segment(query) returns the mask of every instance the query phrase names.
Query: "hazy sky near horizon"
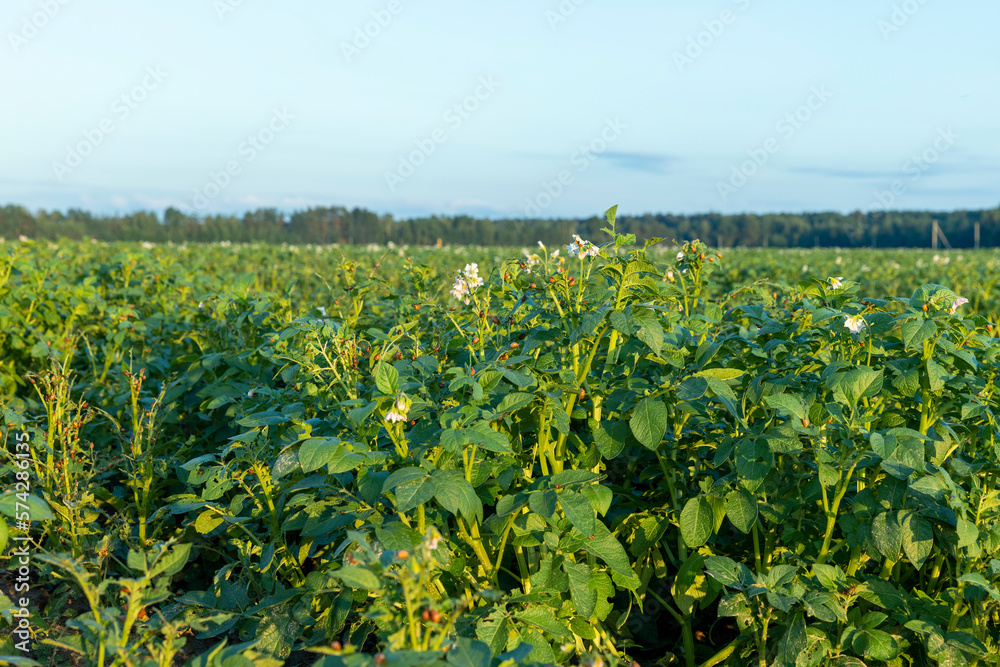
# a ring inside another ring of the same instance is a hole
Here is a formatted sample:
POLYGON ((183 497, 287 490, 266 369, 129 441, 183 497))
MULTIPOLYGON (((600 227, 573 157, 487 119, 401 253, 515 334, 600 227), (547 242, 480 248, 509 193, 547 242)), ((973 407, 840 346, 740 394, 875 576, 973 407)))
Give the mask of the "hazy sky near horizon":
POLYGON ((358 206, 400 217, 439 213, 502 217, 589 216, 617 203, 624 213, 766 212, 832 210, 987 208, 1000 203, 1000 50, 995 35, 1000 6, 995 0, 847 0, 836 2, 721 0, 697 2, 565 0, 446 1, 190 0, 7 0, 0 8, 0 202, 50 209, 83 208, 102 213, 173 207, 201 215, 270 206, 289 211, 314 206, 358 206))

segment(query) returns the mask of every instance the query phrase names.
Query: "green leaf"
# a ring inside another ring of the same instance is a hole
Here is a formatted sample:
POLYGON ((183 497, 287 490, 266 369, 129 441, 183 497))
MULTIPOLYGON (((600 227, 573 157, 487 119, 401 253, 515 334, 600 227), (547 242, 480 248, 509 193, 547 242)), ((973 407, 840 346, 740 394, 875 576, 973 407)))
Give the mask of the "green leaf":
POLYGON ((903 512, 890 511, 878 514, 874 519, 871 526, 871 534, 876 547, 888 560, 895 561, 899 559, 903 545, 903 529, 900 519, 903 512))
POLYGON ((385 362, 381 362, 376 366, 375 373, 375 380, 378 390, 383 394, 389 396, 394 396, 399 393, 399 375, 397 370, 390 364, 385 362))
POLYGON ((991 655, 987 647, 974 636, 966 632, 960 631, 946 633, 944 639, 948 646, 955 648, 966 654, 980 657, 987 658, 991 655))
POLYGON ((547 489, 547 490, 532 492, 528 494, 528 501, 529 509, 539 515, 546 518, 554 519, 558 505, 558 496, 554 490, 547 489))
POLYGON ((989 583, 984 576, 978 573, 972 573, 961 576, 958 581, 969 583, 982 589, 996 601, 1000 601, 1000 591, 989 583))
POLYGON ((724 381, 731 380, 740 377, 746 373, 746 370, 731 368, 713 368, 711 369, 705 369, 694 374, 695 377, 709 377, 724 381))
POLYGON ((166 551, 155 560, 151 565, 148 575, 151 578, 161 575, 172 576, 178 573, 187 563, 190 556, 192 545, 188 543, 175 545, 166 551))
POLYGON ((538 605, 533 605, 519 613, 515 614, 516 618, 536 627, 560 639, 569 640, 573 638, 572 632, 556 618, 553 612, 546 607, 538 605))
POLYGON ((660 399, 647 398, 637 405, 629 421, 629 425, 636 439, 647 448, 655 451, 658 447, 662 440, 667 428, 667 408, 660 399))
POLYGON ((775 394, 764 397, 764 401, 768 407, 778 410, 780 413, 790 415, 801 420, 807 418, 804 404, 801 398, 797 395, 785 394, 775 394))
POLYGON ((885 609, 896 612, 903 612, 908 604, 908 598, 890 583, 876 577, 870 577, 866 579, 865 585, 859 592, 860 597, 885 609))
MULTIPOLYGON (((300 469, 299 461, 296 452, 290 450, 281 453, 273 459, 273 464, 270 472, 273 479, 277 480, 300 469)), ((207 481, 205 492, 201 496, 207 500, 215 500, 222 497, 225 492, 234 485, 234 480, 224 473, 224 469, 221 469, 207 481)))
POLYGON ((857 630, 852 639, 852 647, 855 652, 872 659, 886 661, 895 658, 898 652, 897 642, 885 631, 874 629, 857 630))
POLYGON ((905 373, 897 376, 892 381, 892 385, 902 395, 906 397, 913 397, 920 391, 920 374, 918 369, 914 368, 905 373))
POLYGON ((979 537, 979 531, 975 523, 963 518, 959 517, 957 523, 956 531, 958 536, 958 548, 969 547, 975 545, 979 537))
MULTIPOLYGON (((268 655, 281 659, 288 658, 296 641, 301 633, 302 625, 293 618, 288 605, 284 605, 266 611, 257 628, 255 649, 268 655)), ((237 659, 244 656, 232 656, 222 663, 228 667, 236 667, 240 664, 237 659)), ((247 658, 245 667, 249 667, 254 663, 247 658)))
POLYGON ((387 492, 404 483, 425 477, 427 475, 427 471, 421 468, 415 467, 408 467, 395 470, 382 484, 381 493, 387 492))
POLYGON ((514 453, 510 446, 510 440, 508 436, 491 428, 489 424, 485 422, 481 422, 466 430, 466 442, 477 445, 480 448, 489 451, 512 454, 514 453))
POLYGON ((796 667, 800 656, 804 653, 808 645, 807 632, 803 614, 801 611, 794 615, 784 635, 779 643, 777 659, 773 665, 779 666, 796 667))
POLYGON ((490 667, 492 655, 489 645, 483 642, 466 637, 458 637, 447 655, 447 662, 458 667, 490 667))
POLYGON ((736 465, 739 483, 751 493, 757 490, 773 467, 774 457, 766 441, 762 439, 753 440, 744 438, 736 447, 736 465))
POLYGON ((435 496, 436 490, 436 485, 432 477, 425 475, 424 477, 401 484, 394 489, 394 493, 396 501, 396 508, 397 512, 406 512, 431 500, 435 496))
POLYGON ((598 636, 592 624, 579 615, 570 619, 570 630, 577 636, 586 640, 593 640, 598 636))
POLYGON ((739 590, 743 590, 754 583, 754 573, 745 565, 723 556, 712 556, 705 559, 706 572, 724 586, 739 590))
POLYGON ((595 521, 595 527, 593 539, 584 536, 583 543, 583 549, 593 554, 602 560, 617 573, 628 581, 624 583, 629 589, 633 590, 639 586, 639 581, 631 567, 631 563, 622 545, 601 521, 595 521))
POLYGON ((380 583, 378 577, 368 569, 358 566, 346 566, 331 573, 335 577, 351 588, 376 591, 380 589, 380 583))
POLYGON ((855 405, 861 398, 866 397, 871 398, 875 396, 881 391, 883 383, 883 371, 874 369, 864 366, 858 366, 845 373, 837 373, 830 382, 834 397, 838 402, 851 406, 855 405))
POLYGON ((589 619, 594 615, 597 599, 597 593, 589 586, 591 575, 591 568, 585 564, 575 563, 565 560, 562 567, 568 576, 571 598, 577 613, 585 619, 589 619))
POLYGON ((632 315, 634 322, 640 326, 635 336, 649 347, 657 356, 661 355, 664 340, 664 336, 662 326, 659 321, 654 312, 645 308, 638 307, 632 309, 632 315))
POLYGON ((818 477, 820 484, 827 487, 831 487, 835 485, 839 482, 842 472, 830 464, 822 462, 818 462, 817 465, 818 473, 818 477))
POLYGON ((6 551, 9 539, 9 532, 7 523, 4 518, 0 517, 0 553, 5 553, 6 551))
POLYGON ((629 435, 629 428, 627 422, 621 421, 604 421, 599 423, 591 419, 590 426, 594 441, 603 457, 607 459, 614 459, 621 453, 625 446, 625 442, 629 435))
POLYGON ((918 634, 927 636, 934 635, 941 637, 943 637, 942 629, 936 624, 924 619, 911 619, 904 624, 904 627, 913 631, 918 634))
MULTIPOLYGON (((609 599, 615 595, 615 587, 610 576, 606 573, 602 571, 593 571, 591 574, 589 587, 597 593, 597 603, 595 608, 594 617, 599 621, 604 621, 613 609, 613 604, 609 599)), ((634 579, 634 585, 630 585, 626 587, 633 591, 639 586, 639 581, 636 576, 634 579)))
POLYGON ((742 488, 733 491, 726 495, 725 500, 726 513, 733 525, 744 534, 748 533, 757 520, 758 512, 756 498, 748 491, 742 488))
POLYGON ((255 413, 237 421, 239 425, 250 428, 255 428, 286 423, 291 421, 288 416, 276 411, 264 411, 255 413))
POLYGON ((613 492, 607 487, 600 485, 584 486, 581 491, 586 498, 590 501, 591 505, 596 512, 602 516, 605 516, 609 510, 613 499, 613 492))
POLYGON ((521 371, 505 368, 502 371, 504 378, 519 388, 523 389, 532 385, 535 381, 534 377, 528 372, 521 371))
POLYGON ((364 464, 366 460, 365 456, 351 452, 346 445, 341 444, 330 458, 326 465, 331 474, 337 474, 353 470, 364 464))
POLYGON ((306 440, 300 447, 298 453, 298 460, 304 473, 311 472, 320 468, 327 464, 340 445, 339 438, 317 438, 306 440))
POLYGON ((571 468, 544 479, 547 488, 553 488, 556 486, 571 486, 588 484, 600 479, 600 475, 589 470, 580 470, 571 468))
POLYGON ((865 663, 857 658, 852 656, 839 656, 831 662, 832 667, 867 667, 865 663))
POLYGON ((714 528, 714 511, 710 500, 705 496, 700 496, 689 499, 682 510, 680 518, 680 526, 681 534, 688 547, 695 548, 704 545, 711 536, 714 528))
POLYGON ((793 566, 785 564, 777 564, 772 567, 764 577, 767 587, 771 589, 776 589, 792 583, 795 579, 797 575, 797 568, 793 566))
POLYGON ((914 512, 909 512, 903 522, 903 549, 908 560, 918 569, 927 561, 933 546, 933 528, 929 522, 914 512))
POLYGON ((351 409, 348 413, 348 419, 354 426, 359 427, 362 425, 365 420, 373 414, 378 405, 377 401, 373 401, 365 405, 351 409))
POLYGON ((928 359, 926 363, 926 367, 929 389, 935 393, 941 392, 944 388, 947 381, 951 376, 942 366, 932 359, 928 359))
POLYGON ((726 408, 733 417, 739 419, 737 408, 737 398, 731 387, 727 383, 712 376, 706 376, 705 379, 708 384, 709 389, 714 393, 716 397, 726 408))
POLYGON ((408 550, 413 548, 420 543, 423 538, 415 529, 408 527, 400 521, 388 521, 379 526, 375 526, 375 536, 382 548, 391 551, 408 550))
POLYGON ((448 511, 455 515, 462 514, 468 521, 479 523, 483 518, 483 505, 472 486, 460 471, 452 471, 436 470, 431 474, 435 481, 435 499, 448 511))
POLYGON ((22 516, 26 510, 30 521, 38 521, 53 520, 54 516, 47 502, 32 494, 28 494, 25 499, 24 495, 9 491, 0 495, 0 513, 17 520, 19 512, 22 516))
POLYGON ((499 612, 494 612, 477 624, 476 631, 476 636, 490 647, 492 654, 499 654, 506 648, 508 640, 508 632, 511 622, 507 616, 499 612))
POLYGON ((925 319, 921 318, 916 320, 911 320, 904 323, 901 328, 902 340, 905 349, 915 349, 936 332, 936 326, 933 320, 925 319))
POLYGON ((671 594, 683 616, 689 616, 698 604, 709 598, 711 591, 708 578, 704 572, 705 560, 701 554, 693 553, 680 567, 671 588, 671 594))
POLYGON ((495 409, 495 413, 509 413, 514 412, 527 405, 534 399, 534 395, 522 392, 513 392, 515 393, 506 394, 495 409))
POLYGON ((848 582, 845 574, 842 569, 836 566, 825 564, 814 563, 812 566, 814 574, 821 585, 829 591, 840 591, 847 587, 848 582))
POLYGON ((551 424, 555 426, 557 431, 563 435, 569 435, 571 423, 569 414, 565 411, 561 405, 555 404, 550 406, 552 413, 552 417, 551 424))
POLYGON ((616 217, 618 206, 617 203, 605 211, 605 217, 609 228, 601 230, 609 234, 613 238, 615 238, 616 232, 615 226, 616 224, 616 217))
POLYGON ((588 540, 595 532, 595 512, 589 501, 580 493, 563 489, 556 492, 560 504, 566 516, 576 529, 580 531, 588 540))
POLYGON ((614 329, 618 331, 626 340, 632 335, 631 321, 630 318, 620 311, 615 310, 610 312, 608 318, 614 329))
POLYGON ((703 377, 692 376, 681 382, 676 391, 677 398, 682 401, 694 401, 704 396, 707 392, 709 386, 707 380, 703 377))
POLYGON ((553 664, 556 660, 556 655, 549 641, 537 630, 532 627, 528 627, 523 624, 519 624, 514 629, 515 635, 510 641, 509 645, 516 643, 526 644, 531 646, 532 650, 522 662, 529 663, 553 664))
MULTIPOLYGON (((0 664, 4 667, 8 665, 15 667, 43 667, 41 663, 27 657, 6 655, 0 658, 0 664)), ((64 637, 63 641, 48 640, 54 645, 60 648, 72 651, 81 655, 86 655, 85 651, 81 650, 76 646, 65 643, 77 638, 64 637)))

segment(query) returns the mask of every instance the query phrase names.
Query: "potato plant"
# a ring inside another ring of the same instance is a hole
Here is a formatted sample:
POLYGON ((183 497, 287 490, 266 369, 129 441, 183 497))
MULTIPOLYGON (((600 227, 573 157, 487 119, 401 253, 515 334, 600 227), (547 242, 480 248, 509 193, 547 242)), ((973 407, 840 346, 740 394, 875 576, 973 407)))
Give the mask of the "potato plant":
MULTIPOLYGON (((1000 352, 990 320, 998 295, 979 268, 996 261, 990 253, 968 253, 979 265, 887 254, 718 252, 697 241, 669 249, 618 234, 611 208, 603 245, 575 237, 562 248, 537 247, 494 257, 495 249, 385 249, 165 247, 161 253, 130 246, 5 244, 0 259, 0 374, 6 462, 1 471, 13 492, 20 434, 31 436, 31 525, 18 527, 12 494, 0 497, 0 542, 27 535, 33 551, 32 654, 0 644, 10 664, 228 667, 541 664, 825 667, 1000 664, 1000 477, 996 387, 1000 352), (910 263, 928 282, 911 285, 892 257, 910 263)), ((17 626, 12 592, 0 591, 0 625, 17 626)))

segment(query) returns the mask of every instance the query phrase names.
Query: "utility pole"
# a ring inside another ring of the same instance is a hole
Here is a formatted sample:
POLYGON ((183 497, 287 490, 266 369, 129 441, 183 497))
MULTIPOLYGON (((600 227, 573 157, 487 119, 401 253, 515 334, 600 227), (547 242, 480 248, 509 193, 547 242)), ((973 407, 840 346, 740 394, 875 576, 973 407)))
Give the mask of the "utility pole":
POLYGON ((976 221, 974 228, 974 246, 977 251, 980 247, 980 222, 976 221))
POLYGON ((952 248, 948 240, 941 230, 936 220, 934 220, 932 228, 932 249, 937 250, 938 248, 938 237, 940 239, 946 249, 951 250, 952 248))

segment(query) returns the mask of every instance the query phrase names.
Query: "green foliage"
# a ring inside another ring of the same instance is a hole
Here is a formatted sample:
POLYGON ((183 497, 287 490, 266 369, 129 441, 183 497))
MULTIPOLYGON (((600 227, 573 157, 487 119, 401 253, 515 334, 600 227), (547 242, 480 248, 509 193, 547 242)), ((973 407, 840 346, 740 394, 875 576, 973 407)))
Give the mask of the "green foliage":
MULTIPOLYGON (((85 244, 63 261, 49 246, 5 243, 0 270, 0 356, 7 479, 16 480, 21 433, 32 443, 27 505, 34 558, 50 602, 32 602, 38 655, 57 665, 71 654, 96 665, 218 666, 438 664, 485 667, 507 664, 646 664, 799 666, 974 664, 1000 652, 1000 485, 996 387, 1000 356, 990 321, 992 286, 957 261, 901 297, 864 299, 859 281, 783 268, 785 278, 761 280, 774 256, 736 263, 693 240, 664 252, 619 232, 613 208, 606 217, 610 239, 506 259, 478 256, 475 251, 372 256, 351 249, 332 264, 330 250, 208 247, 146 250, 85 244), (936 284, 955 277, 958 292, 936 284), (248 257, 262 270, 247 275, 248 257)), ((0 499, 11 545, 20 536, 15 495, 0 499)), ((0 625, 14 625, 13 600, 0 598, 0 625)))

